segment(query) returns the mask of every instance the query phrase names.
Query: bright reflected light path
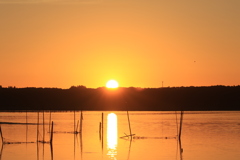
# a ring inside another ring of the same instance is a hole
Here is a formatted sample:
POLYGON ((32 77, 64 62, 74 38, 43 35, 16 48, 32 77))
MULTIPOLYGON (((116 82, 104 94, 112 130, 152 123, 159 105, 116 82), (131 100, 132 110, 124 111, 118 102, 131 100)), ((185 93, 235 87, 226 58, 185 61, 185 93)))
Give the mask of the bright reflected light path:
POLYGON ((107 155, 109 155, 111 159, 115 159, 116 160, 117 151, 118 135, 117 122, 117 118, 116 114, 112 113, 110 113, 109 115, 108 113, 107 122, 107 143, 108 151, 107 155))

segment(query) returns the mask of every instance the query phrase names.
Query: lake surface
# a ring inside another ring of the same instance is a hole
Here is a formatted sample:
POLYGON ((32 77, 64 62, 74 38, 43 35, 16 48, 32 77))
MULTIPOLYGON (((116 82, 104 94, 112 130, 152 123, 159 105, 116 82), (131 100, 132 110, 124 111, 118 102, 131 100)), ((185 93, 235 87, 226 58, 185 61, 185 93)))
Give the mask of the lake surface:
MULTIPOLYGON (((119 138, 130 134, 127 112, 119 111, 106 112, 96 111, 82 111, 82 134, 74 134, 74 128, 79 131, 81 111, 71 112, 53 112, 45 111, 44 114, 41 110, 40 112, 0 112, 0 120, 4 144, 1 147, 1 151, 0 160, 11 160, 15 159, 22 160, 80 160, 146 160, 157 160, 161 159, 174 160, 230 160, 240 160, 240 111, 185 111, 183 117, 181 140, 180 143, 177 137, 180 124, 180 112, 152 111, 129 111, 129 116, 131 133, 136 135, 132 139, 129 137, 119 138), (52 145, 49 143, 36 143, 37 139, 40 141, 44 140, 49 142, 51 135, 51 126, 50 121, 54 121, 52 145)), ((0 145, 2 141, 0 138, 0 145)))

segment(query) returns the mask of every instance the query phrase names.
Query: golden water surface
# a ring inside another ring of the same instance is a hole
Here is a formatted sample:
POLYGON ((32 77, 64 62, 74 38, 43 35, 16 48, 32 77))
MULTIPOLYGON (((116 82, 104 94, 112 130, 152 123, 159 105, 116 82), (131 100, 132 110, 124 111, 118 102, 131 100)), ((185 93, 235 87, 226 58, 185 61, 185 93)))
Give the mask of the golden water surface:
POLYGON ((38 112, 0 112, 0 118, 3 140, 0 137, 0 160, 11 160, 15 159, 22 160, 79 160, 113 160, 157 160, 161 159, 176 160, 203 160, 229 160, 240 160, 240 111, 231 111, 225 112, 221 111, 215 112, 184 112, 182 130, 181 144, 178 139, 180 116, 179 112, 149 112, 141 111, 129 112, 129 120, 128 122, 127 112, 112 112, 90 111, 82 111, 82 121, 80 111, 72 112, 54 112, 44 111, 44 121, 42 110, 39 114, 39 126, 38 123, 38 112), (36 143, 37 135, 40 141, 44 138, 47 142, 50 140, 51 125, 50 121, 54 121, 52 144, 48 143, 36 143), (131 133, 136 135, 133 138, 129 137, 129 121, 130 123, 131 133), (82 124, 82 132, 77 134, 73 132, 80 129, 80 124, 82 124))

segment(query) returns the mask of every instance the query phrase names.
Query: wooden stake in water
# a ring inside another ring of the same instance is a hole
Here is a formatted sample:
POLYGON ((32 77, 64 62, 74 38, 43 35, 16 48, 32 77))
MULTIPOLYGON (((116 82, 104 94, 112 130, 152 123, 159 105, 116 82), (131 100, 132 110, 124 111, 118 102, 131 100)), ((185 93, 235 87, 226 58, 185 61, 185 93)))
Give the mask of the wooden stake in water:
POLYGON ((1 136, 2 144, 4 143, 2 132, 1 125, 0 126, 0 132, 1 136))
POLYGON ((177 115, 177 111, 175 111, 176 119, 177 132, 177 136, 179 132, 178 129, 178 124, 177 115))
POLYGON ((132 138, 132 134, 131 129, 130 120, 128 110, 127 112, 128 122, 129 126, 129 130, 131 138, 132 138))
POLYGON ((43 112, 43 144, 45 141, 45 131, 44 118, 44 110, 43 112))
POLYGON ((51 126, 51 110, 48 112, 50 112, 49 115, 49 132, 51 132, 50 128, 51 126))
POLYGON ((79 120, 77 122, 75 133, 78 134, 80 132, 78 132, 79 120))
POLYGON ((28 118, 27 112, 26 110, 26 142, 27 144, 27 140, 28 134, 27 136, 28 132, 28 120, 27 116, 28 118))
POLYGON ((39 160, 39 144, 37 139, 37 160, 39 160))
POLYGON ((52 120, 51 131, 50 144, 52 144, 53 136, 53 124, 54 124, 52 120))
POLYGON ((81 109, 80 120, 80 131, 78 132, 82 133, 82 124, 83 116, 82 111, 81 109))
POLYGON ((181 140, 181 136, 182 128, 183 114, 183 111, 181 111, 180 121, 179 134, 179 140, 181 140))
POLYGON ((53 160, 53 147, 52 143, 50 143, 51 153, 51 160, 53 160))
POLYGON ((75 109, 74 112, 74 132, 73 130, 74 134, 76 134, 76 130, 75 117, 75 109))
POLYGON ((39 141, 38 135, 39 133, 39 112, 38 112, 37 125, 37 144, 39 141))
POLYGON ((129 135, 125 133, 125 136, 119 137, 121 138, 128 137, 129 138, 130 136, 132 141, 132 137, 136 135, 134 134, 132 134, 130 121, 129 114, 127 110, 127 114, 128 120, 129 130, 130 134, 129 135))

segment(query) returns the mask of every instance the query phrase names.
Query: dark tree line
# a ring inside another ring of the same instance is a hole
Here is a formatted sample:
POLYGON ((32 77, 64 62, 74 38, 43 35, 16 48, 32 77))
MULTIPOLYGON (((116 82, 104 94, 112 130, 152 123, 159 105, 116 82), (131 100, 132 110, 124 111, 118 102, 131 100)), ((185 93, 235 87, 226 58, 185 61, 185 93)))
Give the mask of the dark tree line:
POLYGON ((113 90, 106 89, 105 87, 94 89, 87 88, 83 86, 73 86, 69 89, 49 88, 17 88, 13 87, 7 88, 0 87, 0 110, 139 110, 151 111, 160 110, 167 111, 176 110, 240 110, 240 86, 222 86, 200 87, 183 87, 161 88, 143 88, 145 89, 131 87, 129 88, 120 88, 113 90))

